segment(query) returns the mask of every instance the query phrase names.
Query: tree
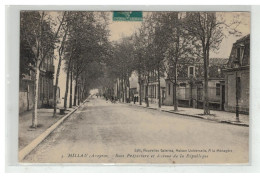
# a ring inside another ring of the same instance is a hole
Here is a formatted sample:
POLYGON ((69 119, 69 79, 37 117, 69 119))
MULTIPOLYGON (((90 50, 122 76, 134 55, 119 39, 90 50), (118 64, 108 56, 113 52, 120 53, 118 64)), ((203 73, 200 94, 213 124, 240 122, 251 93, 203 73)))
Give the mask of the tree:
POLYGON ((164 41, 160 44, 163 49, 159 49, 164 52, 165 60, 164 65, 165 63, 165 70, 167 74, 167 78, 173 83, 173 94, 174 110, 177 111, 178 109, 178 100, 177 96, 178 88, 177 90, 178 84, 178 73, 183 70, 177 68, 179 64, 185 64, 191 60, 188 58, 196 58, 195 53, 197 53, 196 45, 192 43, 194 36, 188 34, 186 29, 184 27, 184 20, 185 18, 183 13, 179 12, 161 12, 159 15, 158 22, 160 26, 160 34, 162 34, 160 37, 160 41, 164 41))
POLYGON ((148 19, 149 26, 152 26, 152 33, 150 34, 152 39, 152 43, 151 45, 150 52, 152 55, 152 56, 153 61, 151 62, 155 64, 155 71, 157 79, 158 85, 158 107, 161 108, 161 102, 162 104, 161 95, 161 87, 160 83, 161 79, 161 74, 163 77, 165 69, 164 65, 165 57, 165 52, 167 51, 168 47, 166 42, 165 42, 167 39, 167 37, 171 37, 172 34, 164 33, 166 32, 164 28, 165 26, 165 24, 162 20, 164 16, 163 17, 163 12, 154 12, 149 20, 148 19))
POLYGON ((58 51, 59 58, 57 70, 56 75, 55 85, 54 90, 54 108, 53 117, 57 116, 56 115, 57 107, 57 94, 59 78, 61 63, 63 59, 65 45, 67 37, 68 31, 69 26, 67 24, 66 26, 66 20, 67 12, 65 11, 62 16, 62 20, 61 18, 60 23, 61 25, 63 30, 61 30, 62 32, 61 36, 62 38, 60 42, 60 45, 58 51), (64 23, 65 21, 65 24, 62 23, 64 23))
MULTIPOLYGON (((88 73, 89 66, 94 62, 101 63, 104 59, 108 49, 108 35, 106 18, 103 12, 69 12, 66 23, 69 27, 67 44, 65 50, 66 55, 65 64, 66 65, 65 70, 67 73, 66 83, 66 87, 64 101, 64 108, 66 108, 67 104, 68 89, 69 81, 69 75, 71 79, 70 82, 70 92, 72 92, 72 81, 75 80, 74 96, 74 100, 73 105, 80 104, 82 97, 82 93, 85 92, 85 80, 84 75, 88 73)), ((72 93, 70 93, 70 108, 72 105, 71 101, 72 99, 72 93)))
MULTIPOLYGON (((22 29, 23 27, 21 26, 20 35, 20 73, 20 79, 24 77, 26 75, 30 75, 30 72, 33 71, 33 65, 35 65, 35 60, 33 58, 35 57, 33 52, 31 48, 26 40, 26 39, 23 33, 24 31, 22 29)), ((25 24, 21 23, 21 25, 23 25, 25 24)))
MULTIPOLYGON (((71 49, 69 54, 66 55, 68 56, 64 57, 68 59, 65 60, 65 64, 66 78, 66 85, 65 89, 64 104, 64 109, 67 109, 67 102, 68 96, 70 77, 71 76, 72 79, 72 73, 71 74, 72 67, 72 63, 73 49, 74 51, 73 46, 71 46, 71 49)), ((72 83, 73 79, 72 80, 71 78, 71 83, 70 87, 72 87, 72 83)), ((71 108, 72 107, 71 104, 71 102, 69 107, 71 108)))
POLYGON ((21 13, 21 29, 20 27, 21 35, 25 38, 21 41, 26 41, 26 45, 29 50, 30 48, 30 53, 33 54, 33 60, 34 66, 33 64, 34 78, 34 100, 33 104, 32 127, 37 129, 38 120, 37 111, 38 105, 37 107, 38 99, 38 90, 40 71, 42 65, 46 58, 47 57, 53 57, 53 52, 55 45, 56 40, 61 27, 61 23, 54 33, 51 27, 51 21, 47 15, 44 11, 39 12, 33 11, 25 11, 21 13))
POLYGON ((134 64, 135 70, 136 70, 138 75, 139 93, 139 104, 142 105, 142 99, 143 99, 142 95, 142 91, 143 79, 142 77, 144 68, 145 52, 145 42, 144 33, 144 29, 143 24, 139 30, 139 33, 134 33, 134 64))
POLYGON ((239 14, 235 15, 232 20, 226 20, 225 16, 225 12, 187 12, 185 20, 185 28, 190 34, 196 38, 196 42, 195 43, 199 44, 202 55, 203 60, 204 76, 204 114, 210 114, 209 106, 208 93, 209 62, 210 56, 210 52, 214 51, 218 51, 220 45, 224 37, 231 35, 238 37, 242 34, 238 29, 238 28, 242 22, 239 14))
POLYGON ((147 107, 149 107, 149 102, 148 89, 150 81, 150 77, 151 73, 155 70, 155 54, 153 42, 154 33, 154 27, 151 14, 149 14, 145 19, 138 31, 134 35, 134 44, 133 42, 134 48, 134 67, 138 74, 139 94, 139 100, 140 106, 142 103, 142 91, 146 92, 145 93, 145 98, 144 96, 145 102, 147 107), (143 85, 144 86, 144 90, 142 90, 143 85))
POLYGON ((112 50, 113 50, 112 57, 106 61, 106 64, 109 69, 108 75, 110 75, 110 77, 114 79, 112 82, 117 82, 119 91, 117 96, 118 96, 120 101, 127 102, 130 100, 130 83, 129 79, 134 69, 134 52, 133 41, 132 37, 123 37, 120 42, 114 43, 112 50))
POLYGON ((76 50, 77 42, 80 41, 80 36, 77 35, 77 29, 80 22, 77 18, 77 13, 69 12, 69 14, 66 19, 66 22, 68 30, 68 35, 67 44, 65 48, 65 66, 64 70, 66 71, 66 82, 64 100, 64 109, 67 109, 68 92, 70 87, 69 105, 69 108, 72 108, 72 93, 73 73, 73 58, 78 57, 77 53, 76 55, 76 50), (69 81, 70 82, 70 86, 69 85, 69 81))
POLYGON ((216 13, 214 12, 190 12, 192 13, 187 13, 186 22, 186 28, 189 32, 192 35, 196 37, 196 38, 200 43, 202 49, 204 65, 204 101, 203 106, 204 110, 204 114, 210 114, 209 106, 208 91, 208 76, 209 58, 210 50, 213 49, 217 49, 223 38, 223 29, 220 25, 224 23, 217 22, 216 13))

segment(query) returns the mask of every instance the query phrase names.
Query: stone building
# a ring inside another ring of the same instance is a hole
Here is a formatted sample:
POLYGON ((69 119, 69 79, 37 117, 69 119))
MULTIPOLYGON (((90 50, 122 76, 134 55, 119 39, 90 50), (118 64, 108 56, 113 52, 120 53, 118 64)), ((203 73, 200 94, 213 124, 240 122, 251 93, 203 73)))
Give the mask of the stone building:
POLYGON ((249 95, 250 85, 249 87, 250 79, 250 35, 248 35, 241 38, 234 43, 231 52, 228 63, 228 67, 224 70, 225 76, 225 87, 226 91, 225 100, 225 110, 229 111, 234 112, 236 111, 236 107, 238 104, 239 112, 242 113, 249 113, 249 95))
MULTIPOLYGON (((198 108, 203 108, 203 87, 204 81, 203 60, 196 61, 195 59, 186 59, 181 62, 177 67, 178 73, 177 89, 177 93, 178 105, 180 106, 198 108)), ((228 59, 224 58, 209 58, 209 72, 208 87, 209 105, 211 109, 224 110, 225 93, 225 89, 223 69, 225 70, 228 59)), ((173 98, 174 94, 173 93, 174 89, 173 85, 174 81, 168 77, 166 80, 166 97, 164 101, 164 105, 173 105, 173 98)))

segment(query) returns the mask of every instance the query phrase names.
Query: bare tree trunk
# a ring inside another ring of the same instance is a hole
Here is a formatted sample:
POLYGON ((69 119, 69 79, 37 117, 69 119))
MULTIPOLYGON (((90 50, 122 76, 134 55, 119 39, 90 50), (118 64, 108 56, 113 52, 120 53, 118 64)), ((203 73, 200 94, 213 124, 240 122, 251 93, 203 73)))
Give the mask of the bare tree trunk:
POLYGON ((125 92, 126 94, 125 90, 126 92, 125 85, 125 79, 123 77, 122 81, 122 85, 123 95, 123 101, 125 104, 126 101, 126 99, 125 92))
POLYGON ((72 85, 73 81, 73 72, 71 67, 70 76, 70 95, 69 104, 69 108, 72 108, 72 93, 73 83, 72 85))
POLYGON ((118 96, 116 98, 118 99, 120 97, 119 92, 119 84, 118 79, 116 84, 117 86, 117 92, 116 96, 118 96))
POLYGON ((47 88, 48 86, 47 91, 47 104, 50 105, 49 100, 49 94, 50 88, 49 90, 50 85, 49 87, 50 81, 51 80, 47 79, 47 88))
POLYGON ((66 79, 66 86, 64 100, 64 108, 67 109, 67 101, 68 97, 69 83, 70 71, 71 57, 69 60, 67 72, 66 79))
POLYGON ((81 88, 80 87, 82 86, 78 85, 78 97, 77 95, 78 99, 78 105, 80 105, 81 99, 80 100, 81 88))
POLYGON ((74 101, 73 106, 76 106, 77 100, 77 96, 78 82, 78 78, 76 78, 75 86, 74 95, 74 101))
POLYGON ((37 105, 38 101, 38 94, 39 80, 40 72, 39 68, 40 62, 39 59, 36 64, 35 72, 34 87, 34 98, 33 107, 32 122, 32 126, 33 128, 37 128, 38 122, 38 103, 37 105))
POLYGON ((129 104, 131 101, 131 96, 130 83, 129 78, 127 79, 128 85, 129 90, 128 88, 129 99, 129 104))
MULTIPOLYGON (((57 71, 56 76, 56 81, 54 95, 54 110, 53 117, 57 116, 56 115, 57 105, 57 91, 59 79, 60 70, 62 59, 62 57, 64 49, 64 44, 66 40, 67 33, 67 29, 66 29, 65 33, 62 39, 61 45, 59 49, 59 59, 57 71)), ((65 11, 64 14, 65 16, 65 11)))
POLYGON ((208 45, 206 45, 206 47, 203 54, 204 54, 204 101, 203 105, 204 109, 204 113, 205 115, 210 114, 209 106, 208 93, 208 68, 209 62, 208 64, 209 60, 209 52, 208 45))
POLYGON ((85 90, 86 92, 85 86, 82 87, 81 96, 81 102, 84 102, 85 98, 86 100, 85 94, 85 90))
POLYGON ((122 90, 121 88, 122 94, 121 93, 122 96, 122 102, 125 102, 124 95, 124 81, 123 83, 124 80, 122 78, 121 82, 121 86, 122 90))
POLYGON ((128 103, 127 90, 127 81, 125 77, 124 82, 124 87, 125 99, 125 103, 128 103))
POLYGON ((30 107, 29 95, 30 89, 29 83, 28 82, 27 89, 27 111, 29 111, 30 107))
POLYGON ((157 76, 158 81, 158 107, 161 108, 161 94, 160 81, 160 72, 159 65, 157 69, 158 73, 157 75, 158 77, 157 76))
POLYGON ((56 115, 57 107, 57 93, 59 78, 60 70, 62 58, 61 54, 59 57, 58 68, 57 66, 56 80, 54 90, 54 108, 53 117, 57 116, 56 115))
POLYGON ((149 74, 147 77, 146 91, 146 98, 145 96, 146 102, 146 107, 149 107, 149 98, 148 93, 149 79, 149 74))
POLYGON ((141 81, 141 77, 139 74, 138 78, 139 88, 139 104, 142 105, 142 88, 141 81))
POLYGON ((174 79, 174 84, 173 88, 174 86, 174 92, 173 90, 174 96, 174 111, 178 111, 178 105, 177 90, 177 65, 175 62, 174 67, 174 72, 175 70, 174 79))
POLYGON ((119 102, 122 102, 122 85, 120 77, 119 79, 119 83, 118 81, 119 87, 119 102))

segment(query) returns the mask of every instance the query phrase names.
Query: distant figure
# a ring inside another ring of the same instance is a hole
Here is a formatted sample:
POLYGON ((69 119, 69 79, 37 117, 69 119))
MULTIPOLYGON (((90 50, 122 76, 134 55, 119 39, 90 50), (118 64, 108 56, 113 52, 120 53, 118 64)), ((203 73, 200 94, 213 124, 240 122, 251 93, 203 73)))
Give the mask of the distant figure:
POLYGON ((114 103, 115 103, 115 99, 114 96, 111 96, 111 102, 114 103))
POLYGON ((136 102, 136 96, 134 96, 134 105, 136 102))

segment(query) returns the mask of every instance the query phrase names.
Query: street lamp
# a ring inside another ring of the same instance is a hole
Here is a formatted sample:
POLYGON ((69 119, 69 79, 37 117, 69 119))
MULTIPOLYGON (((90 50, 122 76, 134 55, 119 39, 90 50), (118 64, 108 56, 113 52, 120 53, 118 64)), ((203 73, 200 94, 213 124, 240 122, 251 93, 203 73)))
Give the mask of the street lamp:
POLYGON ((239 122, 239 106, 238 102, 239 96, 241 90, 239 90, 239 87, 238 87, 240 83, 238 75, 238 71, 241 65, 240 61, 241 63, 240 59, 243 58, 243 53, 241 57, 241 50, 244 51, 244 49, 245 45, 242 43, 241 43, 238 45, 239 49, 237 52, 237 57, 235 61, 234 62, 234 66, 236 70, 236 121, 239 122))
POLYGON ((238 69, 240 65, 239 62, 239 60, 238 59, 234 61, 234 66, 236 70, 236 121, 239 122, 240 121, 239 118, 239 106, 238 102, 239 96, 238 83, 239 85, 238 80, 238 75, 237 77, 238 73, 237 74, 238 70, 238 69))

